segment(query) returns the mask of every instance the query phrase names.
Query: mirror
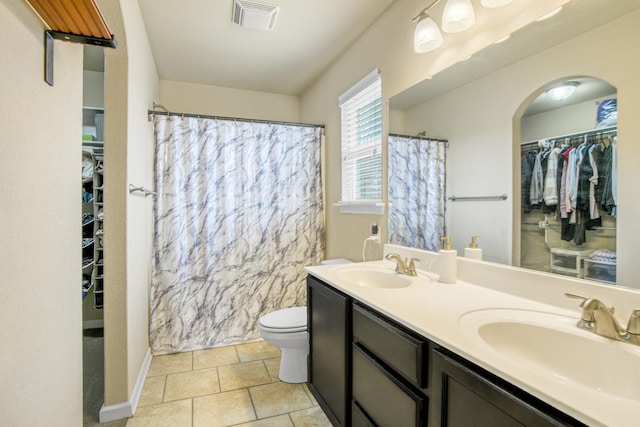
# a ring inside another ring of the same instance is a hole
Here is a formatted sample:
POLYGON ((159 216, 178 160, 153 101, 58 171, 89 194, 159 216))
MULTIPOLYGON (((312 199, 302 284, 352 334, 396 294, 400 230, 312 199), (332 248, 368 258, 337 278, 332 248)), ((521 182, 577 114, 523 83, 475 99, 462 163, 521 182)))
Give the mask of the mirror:
MULTIPOLYGON (((454 247, 461 256, 472 235, 479 235, 478 244, 484 251, 484 260, 511 265, 520 265, 520 201, 521 197, 520 168, 521 119, 530 103, 553 82, 567 77, 596 76, 616 87, 620 98, 619 135, 626 141, 640 138, 640 125, 633 117, 640 112, 640 85, 626 67, 639 67, 637 47, 629 41, 640 39, 640 4, 633 0, 609 0, 601 1, 573 0, 555 17, 547 21, 535 22, 515 33, 505 42, 493 45, 427 80, 423 81, 391 98, 389 104, 389 133, 414 136, 422 132, 428 137, 449 140, 446 164, 446 228, 454 247), (506 193, 507 199, 467 201, 451 201, 451 197, 499 196, 506 193)), ((629 287, 640 287, 635 281, 640 269, 633 256, 640 240, 640 231, 634 223, 634 214, 640 213, 640 205, 631 185, 620 184, 618 188, 618 203, 625 206, 616 219, 617 225, 616 247, 618 256, 617 284, 629 287)), ((618 153, 618 181, 623 184, 637 179, 638 148, 621 142, 618 153)))

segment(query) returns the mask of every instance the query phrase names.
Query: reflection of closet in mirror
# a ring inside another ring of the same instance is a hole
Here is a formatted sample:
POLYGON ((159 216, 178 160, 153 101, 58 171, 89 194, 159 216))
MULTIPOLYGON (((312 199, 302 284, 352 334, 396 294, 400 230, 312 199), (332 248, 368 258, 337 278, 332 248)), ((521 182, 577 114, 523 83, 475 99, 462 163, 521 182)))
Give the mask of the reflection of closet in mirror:
POLYGON ((549 88, 530 104, 521 121, 521 146, 521 267, 612 283, 616 282, 616 194, 617 95, 614 87, 599 79, 580 77, 549 85, 550 89, 558 87, 559 83, 569 82, 575 93, 565 98, 554 100, 549 88))

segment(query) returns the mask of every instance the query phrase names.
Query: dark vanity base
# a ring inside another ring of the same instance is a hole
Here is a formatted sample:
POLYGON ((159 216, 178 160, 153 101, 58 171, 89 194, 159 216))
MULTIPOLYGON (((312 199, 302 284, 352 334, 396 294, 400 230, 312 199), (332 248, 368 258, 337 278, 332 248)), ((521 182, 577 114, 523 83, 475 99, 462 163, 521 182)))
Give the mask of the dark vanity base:
POLYGON ((381 427, 430 426, 467 427, 474 426, 541 426, 586 426, 580 422, 496 376, 388 318, 365 304, 347 295, 310 275, 307 280, 308 288, 308 325, 310 336, 309 371, 309 388, 334 426, 376 426, 381 427))

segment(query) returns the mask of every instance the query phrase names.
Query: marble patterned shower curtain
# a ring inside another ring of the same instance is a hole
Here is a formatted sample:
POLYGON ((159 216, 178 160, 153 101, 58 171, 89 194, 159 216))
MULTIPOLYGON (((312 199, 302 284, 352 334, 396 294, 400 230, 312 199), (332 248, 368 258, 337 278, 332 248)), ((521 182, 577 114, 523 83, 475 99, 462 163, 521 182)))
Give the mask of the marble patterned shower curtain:
POLYGON ((388 187, 390 205, 388 218, 389 238, 390 243, 435 251, 442 247, 441 238, 446 234, 445 221, 446 192, 445 181, 445 171, 447 147, 447 142, 400 136, 390 136, 388 140, 388 154, 389 160, 388 175, 389 189, 388 187))
POLYGON ((324 225, 320 165, 322 128, 316 127, 172 116, 154 115, 156 140, 154 241, 150 303, 150 342, 155 354, 178 352, 250 340, 260 336, 256 321, 260 316, 277 309, 306 304, 306 292, 304 266, 319 264, 324 252, 324 225))

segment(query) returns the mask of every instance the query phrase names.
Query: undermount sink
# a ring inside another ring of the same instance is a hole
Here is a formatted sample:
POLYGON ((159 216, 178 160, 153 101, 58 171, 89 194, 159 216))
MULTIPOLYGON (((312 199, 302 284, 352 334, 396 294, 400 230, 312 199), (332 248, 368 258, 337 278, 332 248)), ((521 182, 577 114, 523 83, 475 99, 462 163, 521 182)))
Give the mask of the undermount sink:
POLYGON ((561 381, 566 381, 592 390, 627 399, 640 399, 640 347, 625 343, 611 340, 580 329, 575 326, 578 319, 555 314, 535 311, 502 309, 489 309, 467 313, 460 318, 460 325, 464 333, 478 345, 490 350, 501 357, 505 363, 514 363, 524 367, 530 371, 552 376, 561 381))
POLYGON ((415 282, 416 278, 406 275, 399 274, 392 268, 366 266, 344 266, 338 273, 339 277, 344 280, 366 287, 395 289, 408 287, 415 282))

